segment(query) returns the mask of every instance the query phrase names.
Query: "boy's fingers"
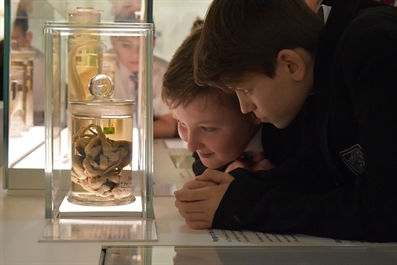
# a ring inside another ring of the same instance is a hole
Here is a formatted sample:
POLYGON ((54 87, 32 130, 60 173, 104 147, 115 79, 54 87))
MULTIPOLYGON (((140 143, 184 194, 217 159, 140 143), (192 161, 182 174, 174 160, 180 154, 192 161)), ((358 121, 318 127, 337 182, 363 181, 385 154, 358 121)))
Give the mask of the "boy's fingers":
POLYGON ((208 197, 207 192, 207 187, 202 187, 204 188, 191 189, 185 188, 174 192, 174 195, 177 200, 182 201, 192 202, 193 201, 198 201, 206 199, 208 197))
POLYGON ((230 175, 226 173, 211 169, 207 169, 204 173, 196 178, 196 179, 200 180, 204 180, 211 181, 217 184, 226 183, 231 182, 234 178, 230 175))
POLYGON ((191 184, 196 181, 194 180, 190 181, 189 181, 185 183, 184 183, 182 188, 183 188, 195 185, 196 184, 191 184))
POLYGON ((193 181, 188 182, 183 185, 183 189, 197 189, 209 186, 213 186, 218 185, 210 181, 205 181, 195 180, 193 181))
POLYGON ((210 228, 212 224, 213 216, 207 212, 206 212, 198 210, 196 209, 201 207, 198 206, 196 207, 192 205, 196 203, 190 203, 179 202, 179 204, 176 200, 175 204, 179 210, 180 215, 185 219, 186 224, 190 227, 194 229, 199 229, 210 228), (189 206, 190 207, 185 207, 185 206, 189 206))

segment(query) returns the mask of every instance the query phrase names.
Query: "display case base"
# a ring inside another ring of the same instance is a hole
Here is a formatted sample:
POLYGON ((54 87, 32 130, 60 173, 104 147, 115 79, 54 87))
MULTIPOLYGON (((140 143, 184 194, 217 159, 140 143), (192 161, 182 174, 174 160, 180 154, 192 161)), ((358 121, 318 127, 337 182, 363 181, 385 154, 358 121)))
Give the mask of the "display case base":
POLYGON ((88 217, 142 217, 142 203, 141 196, 136 196, 134 201, 128 204, 123 205, 111 206, 88 206, 70 203, 66 196, 63 200, 59 208, 59 218, 88 217))
POLYGON ((158 240, 156 228, 154 220, 125 218, 114 218, 110 217, 106 218, 82 218, 76 219, 66 218, 48 220, 42 235, 38 240, 38 242, 67 242, 76 241, 80 242, 107 241, 117 242, 124 241, 154 242, 158 240))

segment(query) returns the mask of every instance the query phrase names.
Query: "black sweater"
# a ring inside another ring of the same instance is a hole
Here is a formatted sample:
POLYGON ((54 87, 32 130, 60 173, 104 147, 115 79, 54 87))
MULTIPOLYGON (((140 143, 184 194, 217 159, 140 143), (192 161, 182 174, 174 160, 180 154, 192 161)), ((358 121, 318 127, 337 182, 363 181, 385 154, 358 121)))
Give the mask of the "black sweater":
MULTIPOLYGON (((295 155, 273 170, 253 173, 242 169, 237 169, 229 173, 236 178, 230 185, 215 214, 212 228, 233 229, 248 229, 271 233, 300 233, 333 238, 384 242, 397 241, 397 10, 392 7, 369 7, 369 0, 335 0, 330 14, 321 36, 314 72, 315 90, 313 110, 309 106, 306 112, 305 128, 313 133, 304 133, 304 143, 295 155), (327 170, 322 166, 323 160, 327 165, 327 170)), ((306 105, 312 106, 310 97, 306 105)))

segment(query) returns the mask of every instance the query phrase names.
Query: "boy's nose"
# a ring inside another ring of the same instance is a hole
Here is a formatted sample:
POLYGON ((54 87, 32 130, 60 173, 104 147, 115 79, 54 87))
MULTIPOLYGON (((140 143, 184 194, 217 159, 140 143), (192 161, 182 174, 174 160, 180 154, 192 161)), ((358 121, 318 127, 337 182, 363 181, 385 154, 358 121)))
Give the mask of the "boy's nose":
POLYGON ((187 143, 187 147, 188 151, 193 153, 194 152, 199 149, 200 149, 201 143, 199 138, 196 134, 192 133, 189 133, 188 136, 187 143))
POLYGON ((253 112, 254 109, 255 111, 255 105, 247 101, 243 100, 240 99, 240 98, 239 96, 240 107, 242 113, 245 114, 252 112, 253 112))

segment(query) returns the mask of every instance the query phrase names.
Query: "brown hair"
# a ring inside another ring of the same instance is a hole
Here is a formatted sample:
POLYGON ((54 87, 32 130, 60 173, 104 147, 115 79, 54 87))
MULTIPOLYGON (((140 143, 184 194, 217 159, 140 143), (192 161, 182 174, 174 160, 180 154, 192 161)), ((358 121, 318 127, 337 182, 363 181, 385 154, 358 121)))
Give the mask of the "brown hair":
POLYGON ((198 28, 202 27, 202 26, 204 22, 204 20, 199 17, 196 17, 195 21, 194 21, 190 31, 191 33, 198 28))
POLYGON ((184 107, 188 106, 193 100, 199 97, 206 97, 209 99, 216 100, 218 104, 238 110, 240 109, 238 99, 235 93, 232 92, 228 93, 219 89, 208 86, 200 86, 196 84, 194 79, 193 62, 194 49, 200 37, 201 31, 201 27, 199 27, 188 36, 177 50, 170 61, 166 72, 163 78, 162 99, 171 109, 178 107, 180 105, 184 107))
POLYGON ((323 24, 319 16, 302 0, 213 0, 205 19, 200 40, 197 45, 194 60, 196 82, 201 85, 213 85, 225 88, 228 85, 234 85, 239 83, 243 75, 249 73, 260 73, 274 78, 277 54, 283 49, 303 48, 314 56, 316 51, 317 40, 323 24))
POLYGON ((29 25, 28 14, 26 10, 22 9, 20 9, 17 13, 17 15, 13 23, 13 26, 14 28, 19 27, 21 31, 24 36, 26 35, 29 29, 29 25))

